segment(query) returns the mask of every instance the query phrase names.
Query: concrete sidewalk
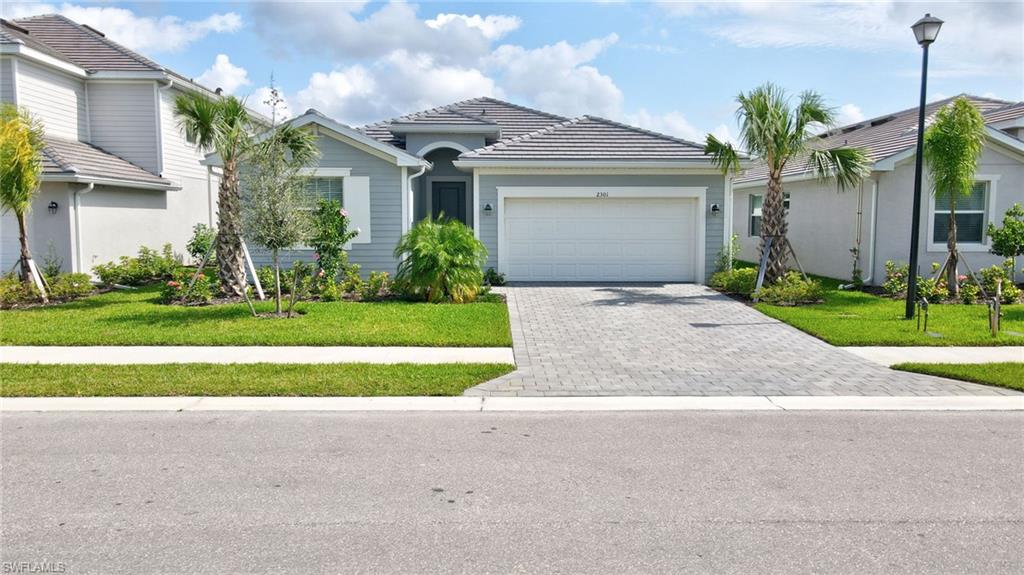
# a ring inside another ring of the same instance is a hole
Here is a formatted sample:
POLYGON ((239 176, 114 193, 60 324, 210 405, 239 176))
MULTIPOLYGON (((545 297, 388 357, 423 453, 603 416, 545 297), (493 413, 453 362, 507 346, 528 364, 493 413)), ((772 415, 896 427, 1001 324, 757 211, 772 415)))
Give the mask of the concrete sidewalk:
POLYGON ((1024 362, 1024 346, 984 347, 931 347, 927 346, 917 347, 876 347, 845 347, 841 349, 878 364, 886 366, 890 366, 900 363, 946 363, 975 364, 1005 362, 1024 362))
POLYGON ((488 363, 515 364, 512 348, 446 347, 366 347, 350 346, 340 347, 289 346, 23 346, 0 346, 0 363, 43 364, 146 364, 191 363, 241 364, 264 363, 298 363, 303 364, 356 363, 391 364, 400 363, 434 364, 451 363, 488 363))
POLYGON ((661 397, 639 396, 611 397, 259 397, 106 397, 0 398, 0 413, 25 412, 185 412, 200 411, 307 412, 578 412, 683 411, 1024 411, 1024 393, 1013 396, 759 396, 661 397))

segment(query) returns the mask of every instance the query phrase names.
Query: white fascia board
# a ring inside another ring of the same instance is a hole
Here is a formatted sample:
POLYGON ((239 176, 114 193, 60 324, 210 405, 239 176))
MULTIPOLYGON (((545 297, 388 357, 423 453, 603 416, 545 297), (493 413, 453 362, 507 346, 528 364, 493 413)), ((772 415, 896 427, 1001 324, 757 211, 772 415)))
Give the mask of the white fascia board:
POLYGON ((711 162, 703 161, 624 161, 620 160, 596 161, 554 160, 528 160, 524 161, 508 160, 488 160, 462 159, 453 161, 454 166, 461 169, 496 167, 505 168, 583 168, 603 169, 610 168, 647 168, 706 169, 714 166, 711 162))
POLYGON ((999 145, 1015 153, 1019 158, 1024 155, 1024 142, 990 126, 986 126, 986 135, 990 141, 999 145))
POLYGON ((69 174, 70 175, 49 175, 45 174, 41 177, 41 181, 48 182, 58 182, 91 184, 138 189, 172 191, 182 190, 181 186, 170 184, 160 184, 89 176, 69 174))
POLYGON ((1020 117, 1012 119, 996 122, 989 123, 987 126, 1000 129, 1015 128, 1020 128, 1024 127, 1024 115, 1020 116, 1020 117))
POLYGON ((9 54, 16 55, 27 58, 57 69, 74 76, 83 78, 89 76, 86 70, 73 64, 64 61, 19 43, 20 44, 4 44, 0 45, 0 54, 9 54))
POLYGON ((392 158, 398 166, 421 166, 426 165, 426 160, 413 156, 398 148, 378 141, 354 129, 327 118, 319 114, 307 113, 287 122, 297 128, 307 125, 314 124, 321 126, 344 137, 376 150, 392 158))
POLYGON ((169 79, 168 75, 164 72, 159 70, 151 70, 147 71, 97 71, 88 73, 90 80, 110 80, 114 81, 135 80, 165 80, 169 79))
POLYGON ((400 134, 407 133, 449 133, 472 134, 500 134, 500 127, 496 125, 477 125, 455 124, 431 124, 391 123, 388 128, 391 132, 400 134))

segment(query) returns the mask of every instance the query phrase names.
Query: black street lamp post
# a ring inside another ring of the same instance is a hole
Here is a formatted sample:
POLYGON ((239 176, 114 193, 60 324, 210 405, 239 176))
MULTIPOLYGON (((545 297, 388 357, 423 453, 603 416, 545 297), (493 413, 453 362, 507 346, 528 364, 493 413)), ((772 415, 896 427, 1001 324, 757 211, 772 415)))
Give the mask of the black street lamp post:
POLYGON ((912 26, 917 41, 923 50, 921 84, 915 166, 910 253, 908 269, 908 282, 905 315, 906 319, 914 319, 915 312, 921 208, 923 152, 923 143, 925 127, 925 116, 928 58, 929 45, 935 41, 943 21, 927 14, 912 26))

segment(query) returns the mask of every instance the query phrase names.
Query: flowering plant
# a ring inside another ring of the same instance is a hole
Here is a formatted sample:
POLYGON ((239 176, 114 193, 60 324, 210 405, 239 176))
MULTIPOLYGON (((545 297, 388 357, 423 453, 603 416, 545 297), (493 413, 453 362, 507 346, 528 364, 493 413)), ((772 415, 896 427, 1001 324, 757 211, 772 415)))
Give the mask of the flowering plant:
POLYGON ((321 287, 329 283, 334 283, 347 265, 347 255, 344 250, 344 245, 358 235, 358 230, 353 231, 349 230, 350 220, 347 211, 335 200, 320 199, 313 214, 313 230, 308 243, 315 251, 315 258, 322 273, 317 273, 318 281, 321 287))
POLYGON ((212 299, 217 286, 217 281, 201 271, 196 276, 193 268, 180 268, 173 273, 172 278, 163 284, 161 292, 161 302, 169 304, 182 303, 188 305, 199 305, 209 303, 212 299), (195 275, 195 280, 192 284, 193 275, 195 275), (188 288, 191 282, 191 289, 188 288))

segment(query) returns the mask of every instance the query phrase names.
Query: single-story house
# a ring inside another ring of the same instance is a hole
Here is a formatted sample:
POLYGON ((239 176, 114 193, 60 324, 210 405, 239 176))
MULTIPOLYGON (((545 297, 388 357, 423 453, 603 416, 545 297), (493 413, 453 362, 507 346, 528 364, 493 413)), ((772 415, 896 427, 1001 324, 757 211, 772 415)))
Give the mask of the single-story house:
MULTIPOLYGON (((783 178, 789 228, 788 237, 805 271, 839 279, 851 279, 854 267, 861 269, 864 281, 879 286, 885 279, 885 262, 891 260, 905 265, 909 259, 918 109, 912 108, 838 128, 820 135, 815 145, 825 148, 848 146, 864 148, 872 163, 870 176, 854 189, 839 190, 834 181, 819 182, 804 162, 794 160, 784 169, 783 178)), ((966 95, 982 112, 986 122, 986 144, 977 168, 976 185, 971 196, 957 201, 958 248, 973 270, 1002 263, 1003 258, 989 253, 988 223, 1000 224, 1004 213, 1015 203, 1024 203, 1024 102, 1012 102, 966 95)), ((762 163, 744 171, 733 183, 732 231, 740 238, 742 260, 758 261, 761 206, 767 183, 767 173, 762 163)), ((949 203, 935 201, 926 164, 924 172, 918 261, 922 275, 929 275, 932 262, 942 264, 946 257, 949 203)), ((951 102, 952 98, 930 103, 925 110, 928 124, 941 107, 951 102)))
MULTIPOLYGON (((590 115, 572 119, 490 98, 476 98, 357 128, 346 126, 312 109, 289 123, 317 132, 321 157, 312 171, 312 187, 323 196, 340 198, 360 233, 352 242, 349 259, 367 270, 395 271, 393 251, 401 235, 422 218, 443 215, 463 221, 488 248, 487 266, 506 274, 510 281, 645 281, 704 282, 713 271, 715 255, 723 248, 729 200, 728 181, 704 152, 702 145, 590 115)), ((311 258, 307 249, 286 253, 285 260, 311 258)), ((259 266, 269 261, 268 255, 253 247, 253 258, 259 266)))

